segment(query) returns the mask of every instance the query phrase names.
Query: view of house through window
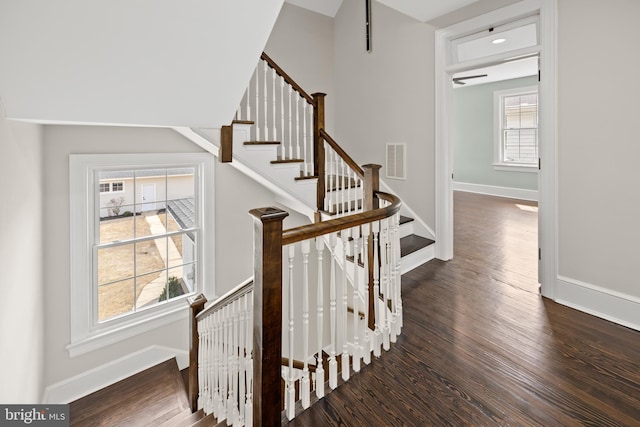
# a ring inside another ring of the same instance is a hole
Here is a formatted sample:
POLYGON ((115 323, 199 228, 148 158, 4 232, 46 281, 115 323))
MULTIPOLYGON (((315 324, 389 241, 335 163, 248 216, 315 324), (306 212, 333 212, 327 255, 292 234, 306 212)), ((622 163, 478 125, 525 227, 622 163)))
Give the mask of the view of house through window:
POLYGON ((538 93, 536 91, 504 95, 500 96, 500 107, 501 111, 500 118, 501 123, 500 142, 501 151, 500 156, 500 163, 507 164, 530 165, 536 165, 538 161, 538 93))
POLYGON ((197 271, 196 242, 199 237, 200 226, 195 207, 196 202, 195 167, 181 168, 118 170, 97 170, 95 191, 97 204, 95 218, 96 224, 93 248, 95 270, 94 277, 97 293, 97 321, 102 322, 158 305, 166 301, 194 292, 197 271))

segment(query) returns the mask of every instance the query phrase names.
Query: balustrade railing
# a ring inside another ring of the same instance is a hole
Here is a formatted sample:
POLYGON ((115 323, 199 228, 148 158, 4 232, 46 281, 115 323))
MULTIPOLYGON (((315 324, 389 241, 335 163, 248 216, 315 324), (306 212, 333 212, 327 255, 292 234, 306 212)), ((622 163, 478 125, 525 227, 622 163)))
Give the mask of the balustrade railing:
MULTIPOLYGON (((377 208, 346 216, 283 231, 282 222, 288 214, 276 208, 253 209, 256 254, 254 282, 240 286, 197 315, 199 397, 196 406, 232 425, 276 425, 280 419, 280 411, 283 406, 288 419, 294 418, 298 400, 303 409, 310 407, 313 396, 320 400, 325 394, 325 380, 331 390, 371 361, 371 355, 378 356, 394 342, 402 326, 398 231, 400 202, 395 196, 374 191, 377 208), (280 380, 284 381, 284 403, 282 399, 280 380)), ((365 175, 376 175, 377 165, 366 165, 365 175)))
MULTIPOLYGON (((402 307, 400 283, 399 198, 379 191, 379 165, 359 166, 324 130, 324 93, 309 95, 264 53, 236 114, 236 120, 254 124, 251 136, 257 142, 279 142, 278 161, 301 162, 301 178, 317 177, 317 209, 333 218, 283 231, 283 220, 289 214, 277 208, 254 209, 250 212, 254 219, 254 280, 240 286, 204 309, 206 299, 198 298, 192 303, 190 389, 192 411, 201 408, 232 425, 274 426, 280 424, 281 408, 292 420, 298 399, 303 409, 310 406, 313 394, 319 400, 325 395, 325 381, 332 390, 371 361, 371 355, 378 356, 395 341, 402 328, 402 307)), ((229 147, 231 139, 230 126, 224 128, 222 141, 229 147)), ((232 159, 229 150, 225 158, 232 159)))
POLYGON ((219 422, 225 420, 229 426, 253 425, 253 405, 252 401, 253 363, 252 355, 253 337, 253 281, 247 281, 217 300, 214 304, 196 316, 198 339, 197 363, 198 369, 198 390, 197 407, 192 409, 202 408, 206 414, 213 413, 219 422))
POLYGON ((315 99, 309 95, 272 60, 267 55, 263 53, 236 113, 236 120, 251 121, 254 125, 251 130, 251 137, 254 141, 271 142, 279 142, 278 153, 278 160, 285 161, 299 161, 301 165, 301 176, 311 176, 315 175, 314 160, 314 143, 313 136, 315 99))

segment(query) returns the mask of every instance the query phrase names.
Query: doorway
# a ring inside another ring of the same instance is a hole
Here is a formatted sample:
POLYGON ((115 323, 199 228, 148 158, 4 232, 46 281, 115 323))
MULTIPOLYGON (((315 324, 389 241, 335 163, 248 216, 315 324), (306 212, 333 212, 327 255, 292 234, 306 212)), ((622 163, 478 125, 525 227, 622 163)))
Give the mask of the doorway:
POLYGON ((152 184, 141 184, 142 204, 142 211, 144 212, 156 210, 157 206, 156 205, 156 185, 152 183, 152 184))
POLYGON ((555 279, 557 275, 556 198, 556 95, 555 69, 556 45, 555 37, 556 9, 556 0, 534 0, 518 3, 436 32, 436 232, 437 236, 436 257, 445 260, 453 258, 453 149, 452 138, 453 90, 451 82, 455 73, 470 71, 481 67, 495 65, 515 59, 540 55, 540 70, 542 77, 539 88, 541 109, 540 126, 539 212, 539 276, 542 295, 555 299, 555 279), (533 17, 539 21, 536 44, 509 50, 491 55, 460 59, 454 51, 457 45, 475 38, 471 35, 483 32, 492 33, 498 27, 508 28, 509 24, 533 17))

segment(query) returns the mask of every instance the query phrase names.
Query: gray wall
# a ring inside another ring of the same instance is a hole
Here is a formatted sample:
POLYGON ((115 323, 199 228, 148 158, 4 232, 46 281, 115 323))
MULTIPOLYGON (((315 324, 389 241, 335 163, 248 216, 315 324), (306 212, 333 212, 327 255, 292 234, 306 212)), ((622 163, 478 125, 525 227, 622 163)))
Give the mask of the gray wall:
POLYGON ((42 175, 42 143, 40 126, 6 120, 0 107, 0 180, 3 184, 2 208, 0 212, 0 263, 1 267, 0 328, 0 402, 7 404, 14 403, 39 402, 43 386, 43 341, 44 337, 42 245, 43 190, 42 175))
POLYGON ((454 178, 455 182, 487 185, 532 190, 537 190, 537 173, 495 170, 493 165, 494 159, 494 91, 537 85, 537 76, 522 78, 478 85, 460 87, 454 88, 454 178))
POLYGON ((638 159, 640 159, 640 142, 638 134, 640 79, 633 77, 640 75, 640 57, 637 53, 637 43, 640 38, 640 26, 636 25, 640 12, 640 2, 633 0, 616 0, 609 2, 594 0, 563 0, 558 2, 559 33, 558 38, 558 123, 559 273, 564 276, 598 286, 610 291, 622 293, 640 298, 640 263, 638 259, 640 235, 640 200, 638 159))
POLYGON ((325 101, 326 113, 325 124, 328 132, 332 133, 335 113, 334 66, 334 19, 287 3, 284 3, 265 48, 265 52, 279 65, 308 93, 321 92, 327 94, 325 101))
POLYGON ((364 3, 357 0, 345 0, 335 18, 335 71, 336 139, 359 164, 372 163, 385 164, 385 144, 391 142, 406 143, 407 157, 407 177, 406 181, 385 179, 385 169, 381 170, 381 176, 392 188, 431 228, 435 228, 435 206, 434 125, 435 117, 434 28, 408 17, 377 2, 372 2, 372 42, 373 50, 370 54, 365 51, 364 28, 364 3))

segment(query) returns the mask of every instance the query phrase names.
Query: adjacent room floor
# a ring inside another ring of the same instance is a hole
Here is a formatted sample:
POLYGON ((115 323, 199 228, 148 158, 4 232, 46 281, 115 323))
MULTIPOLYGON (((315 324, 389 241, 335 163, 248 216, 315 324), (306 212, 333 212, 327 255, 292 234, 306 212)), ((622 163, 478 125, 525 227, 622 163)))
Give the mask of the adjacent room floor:
POLYGON ((404 332, 392 349, 288 424, 296 426, 442 426, 477 426, 508 425, 513 426, 640 425, 640 333, 552 302, 539 296, 537 280, 537 215, 534 203, 456 192, 454 198, 455 216, 455 258, 450 262, 433 261, 403 275, 404 332))

